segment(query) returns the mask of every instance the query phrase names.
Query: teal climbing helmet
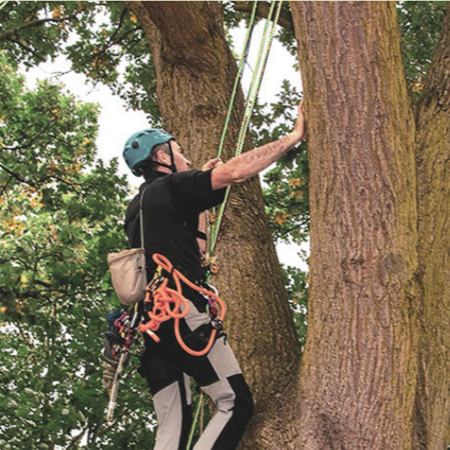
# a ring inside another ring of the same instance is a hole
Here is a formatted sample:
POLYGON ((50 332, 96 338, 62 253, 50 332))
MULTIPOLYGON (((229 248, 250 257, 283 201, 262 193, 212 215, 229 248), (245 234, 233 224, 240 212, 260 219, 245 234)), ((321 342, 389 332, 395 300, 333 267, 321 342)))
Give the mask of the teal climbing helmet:
MULTIPOLYGON (((139 165, 149 157, 153 148, 157 145, 167 143, 175 139, 171 134, 161 129, 150 128, 133 134, 126 142, 123 152, 123 156, 129 168, 130 168, 134 175, 141 176, 143 171, 139 170, 139 165)), ((172 166, 166 166, 172 169, 174 168, 172 149, 170 149, 172 166)))

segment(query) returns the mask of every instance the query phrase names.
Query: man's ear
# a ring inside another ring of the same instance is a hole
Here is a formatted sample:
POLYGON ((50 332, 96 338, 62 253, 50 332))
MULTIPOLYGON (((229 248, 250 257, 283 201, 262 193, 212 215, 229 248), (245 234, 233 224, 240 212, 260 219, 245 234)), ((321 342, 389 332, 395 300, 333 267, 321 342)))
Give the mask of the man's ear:
POLYGON ((155 155, 155 161, 166 164, 170 164, 170 156, 163 150, 158 150, 155 155))

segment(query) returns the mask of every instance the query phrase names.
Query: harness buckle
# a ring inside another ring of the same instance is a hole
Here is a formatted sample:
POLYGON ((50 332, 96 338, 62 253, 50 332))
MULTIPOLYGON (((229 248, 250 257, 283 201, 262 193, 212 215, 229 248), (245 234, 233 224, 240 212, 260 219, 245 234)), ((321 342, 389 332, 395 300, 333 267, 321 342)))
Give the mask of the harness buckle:
POLYGON ((162 284, 166 278, 162 274, 162 269, 159 265, 155 272, 151 281, 145 289, 145 293, 144 300, 143 304, 145 312, 150 312, 153 307, 153 298, 154 294, 159 288, 162 284))
POLYGON ((223 329, 223 321, 217 318, 213 318, 210 323, 210 325, 211 327, 219 332, 221 332, 223 329))

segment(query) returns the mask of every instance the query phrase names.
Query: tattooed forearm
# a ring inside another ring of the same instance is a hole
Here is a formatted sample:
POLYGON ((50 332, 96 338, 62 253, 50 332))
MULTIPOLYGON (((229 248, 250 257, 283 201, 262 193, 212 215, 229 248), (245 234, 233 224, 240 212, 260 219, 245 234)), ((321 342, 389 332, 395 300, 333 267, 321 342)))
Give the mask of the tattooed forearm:
POLYGON ((256 175, 261 171, 268 167, 286 153, 299 142, 298 136, 292 133, 285 137, 273 142, 244 153, 237 157, 233 158, 223 165, 214 170, 212 176, 212 183, 213 189, 219 189, 230 184, 242 182, 256 175))
POLYGON ((303 102, 301 102, 298 109, 299 114, 292 132, 285 137, 273 142, 257 148, 233 158, 225 164, 216 165, 213 169, 211 177, 211 181, 213 189, 219 189, 234 183, 242 182, 254 176, 269 166, 296 145, 304 138, 306 129, 303 102))
POLYGON ((254 176, 269 166, 276 161, 283 155, 288 152, 291 148, 297 144, 296 140, 291 134, 274 142, 264 145, 253 150, 242 154, 242 155, 229 161, 231 165, 235 165, 235 175, 238 179, 234 182, 240 182, 254 176))

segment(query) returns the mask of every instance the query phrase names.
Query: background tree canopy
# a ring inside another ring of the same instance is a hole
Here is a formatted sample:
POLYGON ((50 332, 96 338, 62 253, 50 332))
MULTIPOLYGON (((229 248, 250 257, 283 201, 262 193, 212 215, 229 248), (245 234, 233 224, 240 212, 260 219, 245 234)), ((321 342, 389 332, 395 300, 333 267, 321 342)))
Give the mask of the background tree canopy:
MULTIPOLYGON (((105 83, 132 108, 145 111, 153 125, 162 124, 156 101, 155 68, 146 37, 138 20, 121 2, 9 2, 1 4, 0 17, 0 238, 0 293, 1 297, 0 350, 1 365, 0 372, 0 447, 6 449, 140 448, 150 448, 153 443, 154 419, 150 418, 151 400, 144 383, 130 368, 125 387, 120 391, 117 419, 111 426, 103 418, 107 395, 101 390, 100 351, 105 324, 104 314, 119 304, 110 283, 106 260, 107 252, 119 250, 127 246, 121 223, 130 191, 125 178, 118 175, 116 159, 107 165, 96 157, 97 105, 83 103, 61 85, 42 80, 34 91, 27 88, 22 71, 63 54, 71 61, 73 71, 83 74, 96 83, 105 83)), ((274 239, 302 244, 308 237, 309 228, 308 161, 305 143, 283 158, 264 176, 266 209, 274 239)), ((402 32, 404 64, 413 95, 420 95, 448 2, 399 2, 398 7, 399 24, 402 32)), ((276 139, 290 130, 294 119, 293 110, 301 95, 286 82, 273 105, 259 105, 251 123, 254 146, 276 139)), ((305 272, 288 266, 283 274, 302 346, 306 333, 307 283, 305 272)), ((245 2, 223 2, 225 25, 228 31, 249 19, 245 2)), ((287 21, 277 37, 294 53, 296 49, 289 7, 286 2, 282 16, 287 21)))

